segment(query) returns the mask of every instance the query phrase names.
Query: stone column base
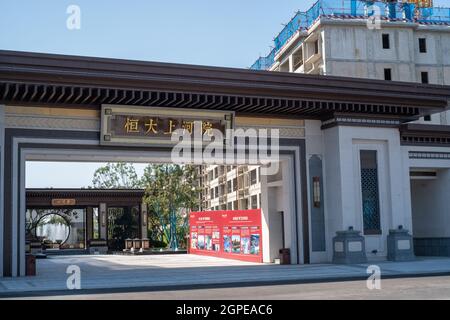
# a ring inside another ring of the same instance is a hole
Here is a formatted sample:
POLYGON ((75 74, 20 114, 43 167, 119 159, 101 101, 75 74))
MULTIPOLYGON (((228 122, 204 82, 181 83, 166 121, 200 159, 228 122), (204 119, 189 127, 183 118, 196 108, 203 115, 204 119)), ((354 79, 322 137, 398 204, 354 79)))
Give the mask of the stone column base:
POLYGON ((402 229, 396 229, 394 230, 390 230, 387 238, 388 254, 387 259, 391 261, 410 261, 415 259, 413 248, 413 237, 409 234, 408 230, 402 229))
POLYGON ((360 231, 349 230, 347 231, 337 231, 336 235, 333 239, 333 263, 338 264, 355 264, 366 263, 367 259, 365 251, 365 241, 364 237, 360 235, 360 231))
POLYGON ((90 247, 89 250, 89 254, 93 255, 94 254, 107 254, 108 251, 108 247, 90 247))
POLYGON ((89 248, 89 253, 92 254, 107 254, 108 250, 107 241, 105 240, 99 239, 101 240, 91 240, 88 242, 89 248))

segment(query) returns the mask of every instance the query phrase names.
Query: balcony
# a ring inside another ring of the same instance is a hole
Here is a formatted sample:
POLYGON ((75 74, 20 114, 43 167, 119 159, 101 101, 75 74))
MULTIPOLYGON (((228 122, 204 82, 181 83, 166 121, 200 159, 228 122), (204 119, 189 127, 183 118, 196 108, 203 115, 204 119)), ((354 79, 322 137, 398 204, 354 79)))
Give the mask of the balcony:
POLYGON ((321 59, 322 59, 322 55, 319 51, 319 53, 315 53, 312 55, 306 60, 305 64, 309 64, 313 65, 318 61, 321 59))
POLYGON ((242 165, 244 166, 239 166, 238 169, 238 173, 239 175, 244 173, 244 172, 248 171, 248 166, 242 165))
POLYGON ((294 72, 299 73, 303 73, 304 67, 304 61, 302 60, 300 60, 295 63, 294 64, 293 68, 294 72))
POLYGON ((238 194, 239 196, 239 198, 245 198, 249 196, 249 190, 247 189, 242 189, 244 190, 239 190, 238 194))

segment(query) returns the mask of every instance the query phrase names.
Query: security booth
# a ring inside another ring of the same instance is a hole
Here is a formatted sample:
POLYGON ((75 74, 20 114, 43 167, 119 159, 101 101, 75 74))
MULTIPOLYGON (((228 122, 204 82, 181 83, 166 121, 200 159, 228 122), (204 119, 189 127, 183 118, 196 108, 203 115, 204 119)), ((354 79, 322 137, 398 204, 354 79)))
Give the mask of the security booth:
POLYGON ((146 212, 143 202, 144 190, 113 189, 26 189, 26 239, 32 253, 45 250, 46 254, 93 253, 106 253, 110 251, 119 251, 125 248, 125 239, 130 238, 142 239, 147 237, 146 212))

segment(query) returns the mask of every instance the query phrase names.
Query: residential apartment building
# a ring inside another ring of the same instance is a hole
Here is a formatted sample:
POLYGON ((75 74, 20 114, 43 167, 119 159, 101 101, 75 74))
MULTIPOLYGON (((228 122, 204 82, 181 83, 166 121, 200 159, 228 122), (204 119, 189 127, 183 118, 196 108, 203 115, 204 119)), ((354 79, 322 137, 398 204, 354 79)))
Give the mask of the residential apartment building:
MULTIPOLYGON (((419 1, 423 8, 401 2, 384 2, 345 0, 319 0, 308 12, 298 12, 274 40, 275 47, 269 55, 260 59, 253 65, 252 69, 264 69, 274 71, 351 77, 445 85, 450 85, 450 8, 428 8, 433 2, 419 1)), ((450 124, 450 112, 444 112, 421 118, 419 122, 431 124, 450 124)), ((418 1, 408 1, 413 3, 418 1)))
MULTIPOLYGON (((401 1, 397 2, 345 0, 318 0, 307 12, 298 12, 277 36, 274 40, 274 47, 268 56, 259 58, 251 68, 272 71, 376 79, 394 81, 415 82, 427 84, 450 85, 450 9, 440 8, 432 8, 432 1, 422 1, 412 0, 407 4, 401 1), (369 24, 367 17, 372 14, 374 19, 369 24)), ((260 208, 261 184, 258 170, 250 166, 201 166, 202 199, 200 204, 203 210, 231 210, 260 208)), ((450 124, 450 111, 425 116, 415 122, 429 124, 450 124)))
POLYGON ((199 173, 200 183, 202 190, 201 197, 201 206, 202 210, 241 210, 261 208, 261 190, 260 167, 247 165, 230 166, 210 165, 204 165, 199 167, 199 173))

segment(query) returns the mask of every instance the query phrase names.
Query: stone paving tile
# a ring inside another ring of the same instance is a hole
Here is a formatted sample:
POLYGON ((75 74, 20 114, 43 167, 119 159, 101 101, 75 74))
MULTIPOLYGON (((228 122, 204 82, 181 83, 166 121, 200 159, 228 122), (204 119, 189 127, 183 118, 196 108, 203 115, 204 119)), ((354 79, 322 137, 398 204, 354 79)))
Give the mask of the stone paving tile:
MULTIPOLYGON (((205 256, 187 255, 124 256, 112 255, 104 256, 68 256, 54 257, 47 259, 37 260, 37 277, 5 278, 0 279, 0 293, 7 293, 31 291, 66 290, 66 267, 73 264, 80 266, 82 274, 81 283, 83 289, 101 289, 204 284, 217 284, 251 282, 297 280, 322 280, 338 278, 363 277, 367 275, 366 270, 370 264, 346 265, 319 264, 311 265, 286 265, 258 264, 205 256)), ((372 263, 380 266, 383 275, 396 275, 415 274, 435 272, 450 272, 450 259, 446 258, 429 259, 421 259, 411 262, 390 262, 384 261, 372 263)))

